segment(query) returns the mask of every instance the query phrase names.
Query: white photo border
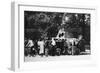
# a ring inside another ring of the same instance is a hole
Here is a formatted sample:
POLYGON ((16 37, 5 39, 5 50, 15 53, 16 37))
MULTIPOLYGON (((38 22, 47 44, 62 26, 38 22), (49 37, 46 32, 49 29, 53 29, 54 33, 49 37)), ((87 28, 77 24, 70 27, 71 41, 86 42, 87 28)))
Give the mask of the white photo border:
POLYGON ((13 28, 12 26, 13 32, 13 37, 14 41, 13 41, 14 46, 11 48, 15 49, 11 51, 13 52, 12 55, 13 55, 12 60, 11 68, 16 71, 21 70, 27 70, 38 69, 42 68, 53 67, 61 65, 65 67, 72 66, 76 66, 81 65, 79 66, 86 65, 94 65, 96 62, 96 58, 95 58, 97 55, 95 46, 94 42, 95 40, 96 24, 96 8, 94 7, 78 6, 80 7, 71 5, 70 6, 62 7, 56 6, 58 7, 54 6, 46 6, 34 5, 30 3, 29 4, 23 3, 14 2, 13 5, 14 8, 13 9, 14 16, 12 20, 13 28), (70 12, 75 13, 90 13, 91 15, 91 55, 87 56, 81 56, 75 57, 77 56, 71 56, 67 58, 62 61, 58 59, 54 58, 55 59, 51 59, 47 61, 45 61, 39 62, 41 61, 35 62, 24 62, 24 10, 31 11, 42 11, 57 12, 68 12, 72 13, 70 12), (93 49, 94 47, 95 49, 93 49), (68 59, 70 60, 67 60, 68 59))

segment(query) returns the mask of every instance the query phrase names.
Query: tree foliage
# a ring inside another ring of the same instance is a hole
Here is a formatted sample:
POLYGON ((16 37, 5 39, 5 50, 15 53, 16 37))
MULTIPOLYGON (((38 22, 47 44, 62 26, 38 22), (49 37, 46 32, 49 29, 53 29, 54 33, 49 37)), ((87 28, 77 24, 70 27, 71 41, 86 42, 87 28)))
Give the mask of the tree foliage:
POLYGON ((67 13, 51 12, 45 12, 29 11, 25 11, 24 14, 25 31, 25 37, 29 38, 30 37, 34 40, 39 38, 42 37, 42 38, 45 37, 55 37, 57 34, 60 28, 64 28, 66 32, 73 34, 73 38, 74 37, 78 38, 76 37, 80 34, 82 34, 84 38, 86 41, 90 41, 90 14, 78 13, 67 13))

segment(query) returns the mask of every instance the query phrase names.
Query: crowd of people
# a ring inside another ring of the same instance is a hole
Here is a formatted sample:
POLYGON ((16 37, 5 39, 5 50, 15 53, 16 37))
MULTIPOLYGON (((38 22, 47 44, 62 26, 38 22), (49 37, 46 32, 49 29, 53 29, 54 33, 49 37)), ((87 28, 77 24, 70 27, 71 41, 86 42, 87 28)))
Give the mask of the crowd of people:
POLYGON ((86 51, 86 47, 84 46, 88 46, 88 47, 90 51, 90 14, 85 14, 69 13, 56 13, 40 12, 27 12, 26 10, 25 19, 25 33, 24 50, 24 55, 27 56, 34 56, 32 57, 39 56, 52 56, 69 55, 81 55, 81 53, 86 51))
POLYGON ((42 38, 39 39, 34 41, 31 39, 25 39, 25 44, 24 42, 25 46, 23 47, 25 47, 24 50, 24 55, 27 56, 33 56, 34 57, 38 55, 39 56, 53 56, 68 55, 80 55, 81 52, 85 52, 84 41, 82 37, 82 35, 81 35, 77 38, 67 38, 63 39, 65 38, 60 39, 55 37, 49 38, 44 39, 42 38))

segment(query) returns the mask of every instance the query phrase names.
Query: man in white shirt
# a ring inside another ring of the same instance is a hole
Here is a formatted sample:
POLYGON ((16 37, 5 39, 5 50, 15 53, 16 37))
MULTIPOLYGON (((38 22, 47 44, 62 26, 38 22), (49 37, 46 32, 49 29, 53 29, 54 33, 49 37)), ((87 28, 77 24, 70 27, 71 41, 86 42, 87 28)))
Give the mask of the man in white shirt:
POLYGON ((27 45, 26 46, 30 47, 34 46, 34 44, 32 40, 30 39, 29 38, 27 45))
POLYGON ((28 48, 28 55, 31 56, 31 49, 34 45, 33 41, 30 39, 29 38, 27 45, 26 45, 28 48))
POLYGON ((56 43, 53 37, 51 41, 53 42, 51 42, 52 48, 51 52, 52 56, 55 56, 56 47, 55 49, 56 45, 56 43))
POLYGON ((44 41, 43 40, 39 40, 38 42, 39 50, 40 48, 39 53, 42 57, 44 53, 44 41))

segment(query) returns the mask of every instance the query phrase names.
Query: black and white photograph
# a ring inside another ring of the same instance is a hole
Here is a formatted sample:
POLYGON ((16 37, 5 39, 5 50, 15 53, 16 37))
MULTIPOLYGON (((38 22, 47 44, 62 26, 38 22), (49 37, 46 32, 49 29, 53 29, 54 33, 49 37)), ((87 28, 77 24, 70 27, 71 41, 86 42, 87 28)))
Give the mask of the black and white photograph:
POLYGON ((40 11, 31 11, 25 10, 24 13, 24 60, 25 62, 32 61, 36 58, 44 59, 46 58, 63 57, 72 56, 76 56, 91 55, 91 36, 91 27, 91 14, 87 13, 81 13, 63 12, 58 12, 40 11))

